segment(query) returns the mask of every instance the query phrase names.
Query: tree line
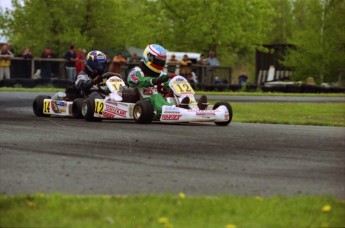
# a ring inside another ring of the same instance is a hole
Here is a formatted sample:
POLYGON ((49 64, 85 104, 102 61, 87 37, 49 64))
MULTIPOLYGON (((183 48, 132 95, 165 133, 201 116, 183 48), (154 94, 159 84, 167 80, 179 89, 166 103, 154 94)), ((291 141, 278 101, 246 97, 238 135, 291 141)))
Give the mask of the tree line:
POLYGON ((47 47, 53 49, 57 55, 63 55, 71 44, 88 50, 95 49, 104 50, 109 49, 120 50, 130 46, 143 48, 150 43, 158 43, 170 50, 174 51, 207 53, 211 50, 215 51, 223 66, 242 67, 253 72, 255 51, 260 50, 267 51, 260 45, 265 44, 292 44, 296 47, 289 50, 283 64, 290 67, 294 70, 293 79, 300 80, 312 76, 319 82, 335 82, 345 73, 345 0, 187 0, 35 0, 12 0, 13 10, 0 10, 1 33, 7 37, 16 50, 21 50, 29 46, 37 57, 47 47))

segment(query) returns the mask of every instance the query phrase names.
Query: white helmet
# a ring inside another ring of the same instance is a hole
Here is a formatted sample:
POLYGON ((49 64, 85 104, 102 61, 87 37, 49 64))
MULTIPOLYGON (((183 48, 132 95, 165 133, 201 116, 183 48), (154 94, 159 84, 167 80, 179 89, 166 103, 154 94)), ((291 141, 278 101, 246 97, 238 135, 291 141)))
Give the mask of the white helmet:
POLYGON ((149 44, 145 49, 143 53, 143 61, 146 66, 151 70, 156 73, 160 73, 163 69, 165 65, 167 56, 167 51, 161 46, 157 44, 149 44))

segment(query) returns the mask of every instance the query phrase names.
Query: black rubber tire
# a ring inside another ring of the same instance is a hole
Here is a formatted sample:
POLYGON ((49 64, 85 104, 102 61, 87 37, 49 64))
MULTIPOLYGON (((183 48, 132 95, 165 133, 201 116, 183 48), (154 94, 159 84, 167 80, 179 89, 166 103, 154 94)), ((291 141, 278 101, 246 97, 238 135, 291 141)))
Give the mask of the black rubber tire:
POLYGON ((44 99, 51 99, 51 97, 49 96, 40 95, 36 97, 33 102, 33 111, 36 116, 41 117, 47 117, 51 116, 49 114, 45 114, 43 113, 44 99))
POLYGON ((152 122, 154 114, 154 112, 152 104, 147 100, 137 101, 133 109, 133 116, 136 122, 142 124, 149 124, 152 122))
POLYGON ((78 98, 74 100, 72 106, 72 114, 73 118, 80 119, 82 119, 84 117, 82 113, 82 107, 84 100, 83 98, 78 98))
POLYGON ((226 102, 218 102, 213 106, 213 110, 217 109, 218 107, 223 105, 224 106, 228 109, 229 115, 229 120, 225 122, 215 122, 216 125, 221 126, 225 126, 229 125, 232 120, 233 113, 232 108, 230 104, 226 102))
POLYGON ((94 99, 90 98, 86 98, 88 99, 85 99, 82 105, 82 115, 83 115, 85 120, 89 122, 99 122, 103 119, 94 117, 95 102, 94 99))

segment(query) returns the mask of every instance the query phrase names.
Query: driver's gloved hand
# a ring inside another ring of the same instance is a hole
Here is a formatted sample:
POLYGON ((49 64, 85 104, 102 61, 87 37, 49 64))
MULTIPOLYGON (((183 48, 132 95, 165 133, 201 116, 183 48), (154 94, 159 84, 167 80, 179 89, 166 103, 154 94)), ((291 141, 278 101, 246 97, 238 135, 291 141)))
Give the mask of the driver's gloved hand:
POLYGON ((154 78, 152 80, 152 84, 157 85, 157 84, 165 82, 169 80, 169 76, 167 74, 163 74, 163 75, 158 76, 160 77, 154 78))
POLYGON ((100 76, 96 76, 92 81, 94 85, 100 83, 102 81, 102 77, 100 76))

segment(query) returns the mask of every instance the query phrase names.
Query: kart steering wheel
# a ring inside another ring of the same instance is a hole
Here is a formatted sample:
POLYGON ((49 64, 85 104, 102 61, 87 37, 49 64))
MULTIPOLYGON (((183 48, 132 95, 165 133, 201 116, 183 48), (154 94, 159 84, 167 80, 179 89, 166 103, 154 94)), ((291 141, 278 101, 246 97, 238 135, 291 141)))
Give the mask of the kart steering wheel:
POLYGON ((101 79, 101 81, 97 83, 97 88, 104 93, 106 92, 106 89, 103 88, 106 87, 106 80, 113 76, 117 76, 122 79, 122 78, 121 74, 117 73, 109 72, 107 72, 102 75, 101 76, 102 81, 101 79))

